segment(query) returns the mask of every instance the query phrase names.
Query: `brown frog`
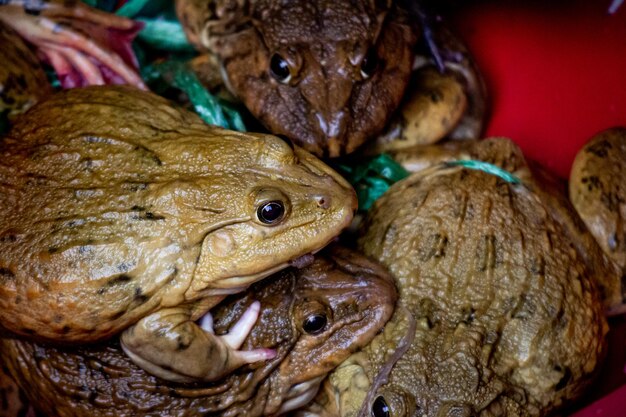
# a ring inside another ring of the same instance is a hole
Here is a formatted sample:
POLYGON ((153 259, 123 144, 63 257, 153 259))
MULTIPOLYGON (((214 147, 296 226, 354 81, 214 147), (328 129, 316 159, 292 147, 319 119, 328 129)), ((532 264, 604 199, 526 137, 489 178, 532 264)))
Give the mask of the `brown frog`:
POLYGON ((261 316, 244 343, 245 348, 260 346, 277 350, 277 356, 263 364, 244 367, 219 382, 184 385, 163 382, 135 366, 124 354, 116 343, 91 347, 59 348, 16 340, 5 340, 2 351, 3 360, 35 406, 46 415, 65 416, 128 416, 161 415, 182 417, 202 415, 229 416, 240 415, 250 417, 283 413, 307 403, 316 393, 321 380, 328 372, 351 354, 369 342, 391 316, 396 300, 396 291, 391 277, 383 268, 353 251, 336 247, 303 269, 290 268, 252 286, 248 291, 227 298, 211 312, 217 334, 226 332, 255 300, 261 301, 262 310, 261 316))
POLYGON ((604 312, 622 301, 622 293, 615 267, 592 239, 567 199, 560 196, 555 183, 545 184, 530 170, 517 146, 501 139, 479 142, 471 153, 492 161, 490 173, 472 168, 472 164, 440 163, 421 170, 393 186, 370 210, 358 244, 362 251, 388 267, 399 287, 399 307, 383 333, 331 375, 322 396, 301 415, 316 416, 326 415, 391 417, 410 416, 545 416, 578 396, 590 383, 606 351, 605 335, 607 328, 604 312), (499 172, 500 166, 506 166, 510 173, 499 172))
MULTIPOLYGON (((131 87, 111 86, 69 90, 55 94, 23 115, 0 144, 0 304, 1 326, 14 334, 43 341, 72 344, 102 341, 121 332, 122 347, 141 367, 167 380, 186 381, 218 379, 245 363, 271 358, 273 352, 263 349, 246 352, 237 350, 239 339, 221 338, 202 329, 194 322, 228 294, 235 293, 325 246, 349 224, 356 204, 354 192, 344 179, 304 150, 274 136, 237 133, 207 126, 194 114, 171 105, 163 98, 131 87)), ((245 322, 253 323, 256 312, 252 309, 245 322)))
POLYGON ((416 28, 401 1, 367 1, 329 0, 283 2, 276 0, 233 1, 223 0, 176 0, 177 12, 190 41, 200 49, 207 50, 218 58, 228 87, 271 132, 285 135, 315 154, 333 157, 352 152, 366 140, 382 130, 399 104, 410 77, 413 60, 413 48, 417 39, 416 28))

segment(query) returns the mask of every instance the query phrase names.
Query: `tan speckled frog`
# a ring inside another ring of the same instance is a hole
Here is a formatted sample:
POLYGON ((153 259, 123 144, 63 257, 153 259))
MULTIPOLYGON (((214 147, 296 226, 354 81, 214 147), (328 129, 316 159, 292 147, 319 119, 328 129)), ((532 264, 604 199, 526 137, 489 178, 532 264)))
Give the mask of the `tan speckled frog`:
MULTIPOLYGON (((121 338, 124 349, 138 365, 162 378, 178 381, 209 380, 220 378, 242 364, 269 358, 273 353, 264 349, 245 352, 237 350, 241 337, 221 338, 202 329, 194 322, 227 294, 234 293, 326 245, 349 224, 356 204, 354 191, 340 176, 307 152, 273 136, 237 133, 207 126, 196 115, 173 106, 162 98, 130 87, 92 87, 61 92, 24 114, 0 144, 0 318, 4 328, 21 336, 53 342, 80 343, 101 341, 123 331, 121 338)), ((255 311, 249 312, 246 323, 254 322, 255 311)))
POLYGON ((244 367, 219 382, 183 385, 161 381, 138 368, 127 359, 116 343, 80 348, 61 348, 14 340, 5 340, 1 349, 3 360, 35 407, 45 415, 102 417, 173 416, 179 417, 204 415, 253 417, 285 413, 306 403, 315 395, 323 377, 334 367, 373 338, 392 314, 396 299, 396 291, 391 277, 383 268, 353 251, 334 246, 333 251, 323 253, 310 265, 301 269, 290 268, 254 285, 245 293, 233 295, 211 311, 215 330, 219 335, 227 330, 255 299, 260 302, 262 313, 243 346, 247 348, 258 346, 276 349, 278 355, 261 366, 244 367))
POLYGON ((315 416, 331 415, 389 417, 425 416, 429 417, 476 416, 546 416, 579 395, 588 386, 605 353, 605 309, 623 302, 619 273, 592 238, 565 197, 556 187, 534 177, 519 149, 510 142, 502 139, 473 143, 474 149, 465 144, 463 152, 492 162, 491 167, 503 166, 516 175, 520 182, 488 172, 443 162, 427 167, 396 184, 372 207, 358 243, 363 252, 387 266, 399 285, 399 307, 381 335, 332 374, 321 397, 302 415, 315 416), (405 340, 407 349, 394 359, 393 355, 405 340))
POLYGON ((411 73, 414 45, 417 38, 413 24, 398 1, 301 0, 288 2, 273 0, 231 1, 227 0, 178 0, 176 4, 179 17, 192 43, 215 54, 220 62, 228 87, 270 131, 286 135, 311 152, 332 157, 351 152, 366 140, 384 128, 402 98, 411 73))

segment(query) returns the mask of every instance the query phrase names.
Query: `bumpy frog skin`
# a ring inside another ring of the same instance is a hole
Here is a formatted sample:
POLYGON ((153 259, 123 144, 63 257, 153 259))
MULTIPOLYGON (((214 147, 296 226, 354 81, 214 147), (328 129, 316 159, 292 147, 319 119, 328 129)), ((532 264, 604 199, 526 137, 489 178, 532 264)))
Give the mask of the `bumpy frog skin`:
POLYGON ((273 136, 236 133, 207 126, 194 114, 171 106, 165 99, 130 87, 93 87, 63 91, 24 114, 0 145, 0 318, 5 329, 22 336, 68 344, 101 341, 126 329, 121 339, 125 348, 145 369, 169 380, 217 379, 244 363, 269 358, 269 351, 239 352, 193 322, 227 294, 244 290, 247 286, 287 266, 293 260, 322 248, 349 224, 356 202, 354 192, 345 180, 307 152, 273 136))
POLYGON ((225 332, 255 299, 261 301, 262 313, 243 347, 261 346, 276 349, 278 356, 260 366, 244 367, 218 383, 183 385, 162 382, 133 365, 114 342, 103 346, 69 349, 55 348, 17 340, 5 340, 2 352, 4 361, 36 407, 46 415, 91 417, 160 415, 176 417, 205 415, 254 417, 286 412, 309 401, 316 392, 322 377, 353 352, 368 343, 391 316, 396 299, 396 291, 391 277, 383 268, 355 252, 335 247, 332 252, 319 257, 309 266, 299 270, 287 269, 253 286, 245 293, 234 295, 212 310, 216 332, 225 332))
MULTIPOLYGON (((598 246, 592 253, 585 253, 576 230, 571 230, 564 211, 575 217, 570 205, 555 211, 559 198, 549 199, 539 183, 530 180, 515 185, 486 172, 442 164, 419 172, 396 184, 374 205, 363 228, 359 246, 365 253, 389 268, 399 287, 399 305, 408 308, 417 323, 409 350, 398 360, 384 384, 378 389, 362 415, 385 416, 543 416, 579 395, 589 383, 606 350, 604 336, 607 330, 598 282, 611 273, 611 267, 603 262, 598 246)), ((321 415, 333 405, 341 416, 357 416, 369 385, 349 383, 366 375, 370 384, 408 330, 410 321, 399 307, 382 334, 341 368, 341 375, 330 376, 326 399, 321 399, 304 415, 321 415)), ((523 157, 519 151, 512 165, 524 179, 523 157)))
POLYGON ((416 41, 415 29, 396 1, 301 0, 286 2, 271 0, 232 1, 226 0, 176 0, 177 12, 191 42, 216 55, 221 63, 225 79, 230 89, 271 132, 285 135, 315 154, 334 157, 351 152, 366 140, 382 130, 401 100, 410 76, 414 45, 416 41))

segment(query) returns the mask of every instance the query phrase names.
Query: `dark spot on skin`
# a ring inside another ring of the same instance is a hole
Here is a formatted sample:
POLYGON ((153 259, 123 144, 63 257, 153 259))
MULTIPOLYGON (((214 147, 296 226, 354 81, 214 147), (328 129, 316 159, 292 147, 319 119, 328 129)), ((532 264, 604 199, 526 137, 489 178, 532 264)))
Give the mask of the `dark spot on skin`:
POLYGON ((108 289, 117 285, 119 285, 127 283, 133 280, 134 279, 130 276, 126 274, 120 274, 107 282, 98 290, 98 294, 102 295, 102 294, 106 293, 108 289))
POLYGON ((123 273, 128 272, 135 264, 132 262, 122 262, 124 263, 120 263, 117 267, 118 272, 123 273))
POLYGON ((36 334, 36 332, 32 329, 27 328, 23 328, 22 327, 21 332, 25 334, 32 335, 36 334))
POLYGON ((64 317, 62 315, 56 314, 55 316, 54 314, 53 321, 55 323, 61 323, 63 321, 64 317))
POLYGON ((145 208, 137 205, 133 205, 135 206, 131 207, 131 211, 145 211, 145 208))
POLYGON ((143 303, 147 301, 150 298, 146 295, 145 295, 140 287, 136 287, 135 290, 134 296, 134 300, 139 303, 143 303))
POLYGON ((126 274, 120 274, 120 275, 114 278, 107 282, 107 286, 112 286, 132 281, 133 279, 132 277, 126 274))
POLYGON ((610 142, 606 141, 600 141, 588 147, 586 150, 587 153, 590 153, 600 158, 605 158, 608 154, 609 150, 613 148, 610 142))
POLYGON ((129 183, 125 184, 126 189, 127 188, 132 192, 136 192, 146 190, 148 187, 149 186, 145 183, 129 183))
POLYGON ((602 184, 597 176, 591 176, 587 177, 583 177, 580 181, 584 184, 586 184, 587 188, 588 191, 592 191, 594 189, 602 189, 602 184))
POLYGON ((545 262, 544 258, 540 256, 539 258, 532 259, 529 268, 532 274, 540 276, 544 276, 545 274, 545 262))
POLYGON ((164 216, 155 214, 151 212, 147 212, 131 216, 133 220, 146 220, 153 221, 164 220, 165 218, 164 216))
POLYGON ((619 206, 624 203, 624 199, 618 194, 614 192, 607 192, 601 194, 601 201, 604 206, 610 211, 614 212, 619 210, 619 206))
POLYGON ((16 305, 21 303, 22 301, 22 297, 18 295, 17 297, 16 295, 15 302, 16 305))
POLYGON ((0 242, 7 242, 12 243, 17 241, 17 237, 15 235, 11 234, 7 235, 0 237, 0 242))
POLYGON ((92 390, 88 398, 89 403, 93 405, 94 403, 95 405, 95 401, 98 395, 97 392, 93 391, 92 390))
POLYGON ((0 279, 5 280, 13 280, 15 279, 15 275, 13 271, 11 269, 3 267, 0 267, 0 279))
POLYGON ((191 341, 186 339, 179 335, 177 338, 177 351, 182 351, 188 349, 191 343, 191 341))
POLYGON ((433 258, 441 258, 445 256, 446 249, 448 242, 447 236, 443 236, 438 233, 434 233, 436 234, 432 234, 425 239, 424 244, 420 249, 420 261, 425 262, 433 258))
POLYGON ((70 326, 65 325, 61 330, 62 333, 65 334, 69 333, 71 329, 70 326))
POLYGON ((463 320, 464 323, 468 325, 472 323, 475 320, 476 316, 476 311, 473 307, 468 309, 464 309, 463 314, 465 317, 463 320))
MULTIPOLYGON (((557 391, 562 389, 565 388, 570 381, 572 377, 572 372, 567 366, 563 372, 563 375, 555 387, 557 391)), ((562 369, 559 365, 555 366, 555 370, 559 371, 561 373, 562 369)))
POLYGON ((48 253, 51 254, 57 253, 59 250, 59 248, 55 247, 49 247, 48 249, 48 253))
POLYGON ((478 245, 476 249, 476 254, 475 256, 477 261, 476 265, 476 269, 481 272, 488 270, 494 269, 496 264, 496 239, 494 235, 484 235, 479 241, 478 245))

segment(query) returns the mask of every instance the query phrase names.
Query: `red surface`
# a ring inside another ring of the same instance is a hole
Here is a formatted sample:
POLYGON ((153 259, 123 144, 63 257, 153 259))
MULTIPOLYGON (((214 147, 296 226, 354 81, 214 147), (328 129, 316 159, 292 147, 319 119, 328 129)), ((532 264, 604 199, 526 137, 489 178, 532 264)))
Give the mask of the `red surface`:
POLYGON ((618 125, 626 126, 626 3, 612 16, 606 12, 611 1, 583 0, 559 1, 512 1, 496 0, 466 2, 465 7, 451 17, 453 27, 468 44, 486 80, 491 98, 491 115, 486 132, 487 136, 508 136, 519 144, 526 154, 564 177, 568 177, 571 163, 578 149, 596 132, 618 125))

